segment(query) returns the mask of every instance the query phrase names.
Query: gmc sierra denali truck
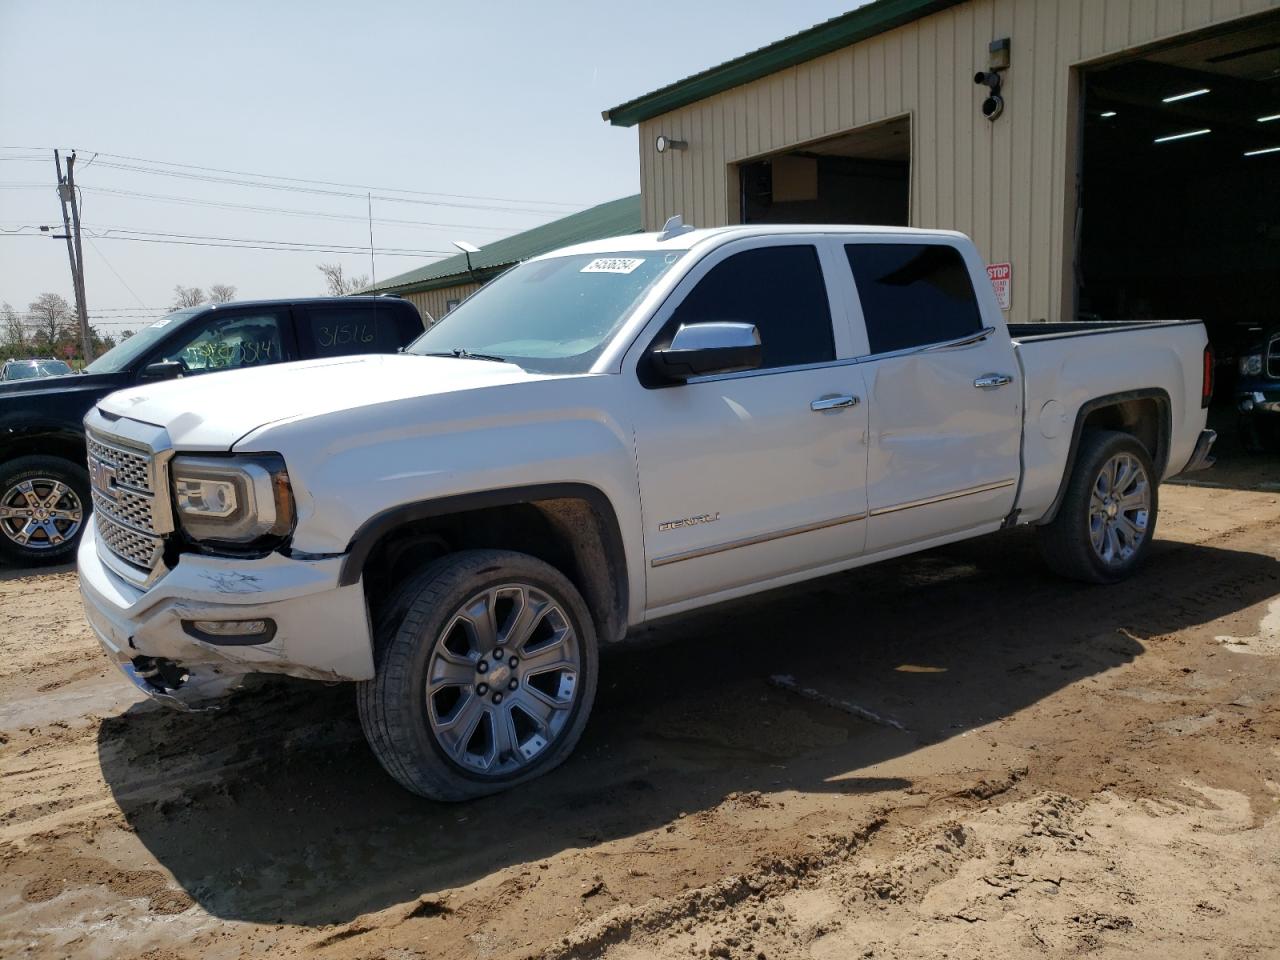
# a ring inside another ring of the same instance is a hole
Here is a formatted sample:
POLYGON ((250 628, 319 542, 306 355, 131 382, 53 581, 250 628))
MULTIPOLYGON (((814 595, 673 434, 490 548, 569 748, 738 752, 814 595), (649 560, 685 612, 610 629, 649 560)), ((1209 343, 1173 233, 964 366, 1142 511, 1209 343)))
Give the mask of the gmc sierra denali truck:
POLYGON ((85 612, 106 651, 144 691, 175 706, 207 704, 256 671, 356 683, 363 729, 386 771, 412 792, 454 801, 507 789, 554 768, 571 751, 586 722, 597 684, 598 647, 653 619, 1019 524, 1035 524, 1047 563, 1067 576, 1096 583, 1118 581, 1136 570, 1154 535, 1161 479, 1206 465, 1214 434, 1204 429, 1212 360, 1200 322, 1007 327, 974 244, 958 233, 885 228, 772 226, 693 230, 672 222, 663 232, 579 245, 527 261, 487 285, 398 355, 323 360, 135 388, 104 398, 85 418, 96 516, 78 551, 85 612))
POLYGON ((33 377, 0 384, 0 560, 22 567, 71 560, 91 506, 89 480, 84 468, 86 447, 82 420, 97 401, 115 391, 137 384, 295 360, 374 352, 393 352, 422 334, 423 322, 411 302, 391 297, 347 297, 212 304, 175 311, 138 332, 91 363, 83 376, 33 377))

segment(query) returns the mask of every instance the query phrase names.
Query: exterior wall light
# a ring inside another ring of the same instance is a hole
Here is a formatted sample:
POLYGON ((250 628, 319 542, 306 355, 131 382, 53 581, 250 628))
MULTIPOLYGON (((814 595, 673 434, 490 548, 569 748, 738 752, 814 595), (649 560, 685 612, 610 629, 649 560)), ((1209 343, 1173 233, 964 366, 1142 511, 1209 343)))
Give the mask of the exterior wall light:
POLYGON ((655 145, 656 151, 660 154, 665 153, 668 149, 675 150, 683 150, 687 149, 688 145, 687 141, 668 137, 664 135, 660 135, 656 137, 655 145))
POLYGON ((994 121, 1002 114, 1004 107, 1004 100, 1001 94, 1002 80, 1001 73, 1009 67, 1011 40, 1007 37, 992 41, 989 45, 989 67, 987 71, 975 73, 975 84, 988 86, 989 94, 982 102, 981 109, 983 116, 990 121, 994 121))

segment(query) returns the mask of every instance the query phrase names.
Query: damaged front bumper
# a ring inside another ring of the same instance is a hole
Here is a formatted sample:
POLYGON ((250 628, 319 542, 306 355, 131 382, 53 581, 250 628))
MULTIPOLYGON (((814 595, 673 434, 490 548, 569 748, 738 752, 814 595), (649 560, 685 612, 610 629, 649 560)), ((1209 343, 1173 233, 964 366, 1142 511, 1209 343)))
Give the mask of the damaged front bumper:
POLYGON ((373 674, 371 636, 362 583, 338 586, 341 558, 298 560, 275 554, 259 559, 230 559, 186 554, 174 568, 144 591, 118 577, 100 559, 95 525, 89 524, 78 551, 79 582, 86 617, 105 652, 140 690, 155 700, 180 709, 207 709, 228 695, 251 673, 272 673, 330 681, 369 679, 373 674), (214 636, 192 626, 200 622, 266 620, 272 627, 260 637, 214 636))

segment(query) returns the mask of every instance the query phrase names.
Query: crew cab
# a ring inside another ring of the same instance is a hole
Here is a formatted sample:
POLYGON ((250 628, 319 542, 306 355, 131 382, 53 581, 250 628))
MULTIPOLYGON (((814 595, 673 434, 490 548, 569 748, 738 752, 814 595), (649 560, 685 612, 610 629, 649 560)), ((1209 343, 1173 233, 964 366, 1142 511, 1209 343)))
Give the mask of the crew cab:
POLYGON ((22 566, 65 561, 72 557, 91 505, 82 420, 97 400, 123 387, 200 374, 280 363, 286 361, 374 352, 394 352, 423 332, 422 320, 410 302, 381 296, 235 302, 178 310, 148 326, 89 364, 83 376, 56 377, 47 374, 0 384, 0 560, 22 566))
POLYGON ((960 233, 867 227, 768 226, 694 230, 672 221, 662 232, 588 243, 529 260, 492 281, 399 354, 310 363, 126 390, 102 400, 86 418, 98 519, 78 550, 85 613, 109 656, 148 694, 176 706, 205 706, 257 671, 355 683, 363 730, 386 771, 410 791, 454 801, 506 789, 548 771, 567 756, 585 725, 598 680, 597 651, 642 624, 760 591, 1022 524, 1035 524, 1048 565, 1070 578, 1104 584, 1132 575, 1152 542, 1161 479, 1208 464, 1213 433, 1204 429, 1211 363, 1201 322, 1006 325, 975 246, 960 233))

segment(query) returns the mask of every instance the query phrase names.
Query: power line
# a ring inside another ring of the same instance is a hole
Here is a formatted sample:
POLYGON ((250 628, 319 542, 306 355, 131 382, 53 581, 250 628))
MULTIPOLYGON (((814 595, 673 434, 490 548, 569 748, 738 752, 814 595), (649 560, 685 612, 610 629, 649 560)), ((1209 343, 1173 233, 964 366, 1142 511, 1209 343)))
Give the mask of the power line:
POLYGON ((93 236, 87 238, 90 246, 102 261, 125 288, 138 302, 142 307, 142 300, 129 284, 125 280, 96 245, 93 241, 93 236))
MULTIPOLYGON (((366 194, 320 187, 246 180, 241 178, 193 173, 178 170, 156 169, 103 160, 98 163, 98 167, 203 182, 287 192, 331 196, 355 199, 364 199, 366 194)), ((473 203, 450 200, 434 200, 378 194, 371 194, 372 198, 381 202, 408 203, 431 206, 544 215, 555 212, 546 208, 532 208, 514 205, 487 203, 473 203)))
POLYGON ((329 181, 212 167, 100 152, 94 156, 120 160, 215 173, 324 186, 344 187, 369 192, 376 190, 422 196, 521 204, 528 203, 571 208, 579 208, 585 205, 576 201, 551 201, 545 200, 457 194, 354 183, 329 181))
MULTIPOLYGON (((441 197, 449 199, 478 200, 505 203, 524 204, 528 203, 577 209, 587 205, 579 201, 556 201, 536 199, 457 194, 383 186, 305 178, 206 166, 127 155, 96 151, 90 164, 101 157, 117 161, 123 161, 236 176, 314 185, 342 187, 368 192, 379 191, 408 194, 427 197, 441 197)), ((11 146, 0 146, 0 150, 29 150, 36 152, 46 149, 11 146)), ((124 167, 104 161, 104 165, 124 167)))
MULTIPOLYGON (((366 216, 238 203, 180 196, 155 194, 104 187, 83 187, 79 188, 96 193, 191 205, 269 213, 334 220, 365 222, 366 216)), ((449 223, 388 218, 374 218, 375 223, 416 227, 503 231, 509 231, 520 228, 461 223, 449 223)))
MULTIPOLYGON (((341 254, 365 254, 369 249, 364 246, 328 246, 304 244, 300 242, 278 241, 238 242, 234 240, 189 240, 158 237, 99 235, 96 239, 167 244, 185 246, 216 247, 237 249, 292 252, 341 254)), ((452 251, 418 250, 402 248, 379 248, 374 251, 379 255, 439 259, 453 255, 452 251)), ((44 239, 40 234, 24 233, 8 233, 1 236, 16 238, 44 239)))

